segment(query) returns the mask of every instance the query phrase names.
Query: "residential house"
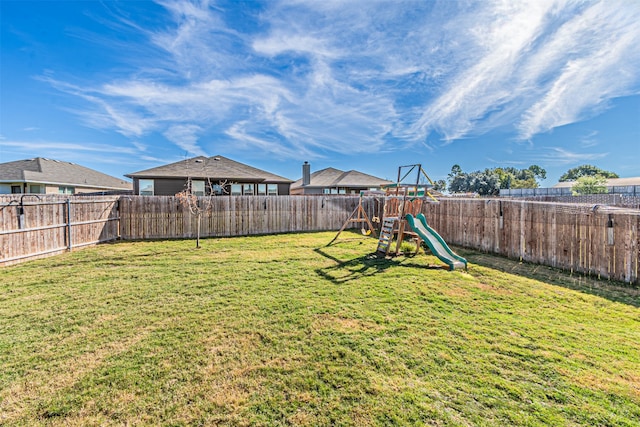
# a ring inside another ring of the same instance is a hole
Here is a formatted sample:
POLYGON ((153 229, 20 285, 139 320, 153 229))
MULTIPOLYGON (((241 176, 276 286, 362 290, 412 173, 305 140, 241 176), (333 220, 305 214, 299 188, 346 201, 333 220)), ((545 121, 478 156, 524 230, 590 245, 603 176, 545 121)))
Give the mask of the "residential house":
POLYGON ((192 192, 197 195, 208 195, 212 193, 216 195, 289 195, 289 189, 292 181, 288 179, 218 155, 211 157, 200 156, 161 166, 125 175, 133 179, 134 194, 141 195, 174 195, 186 189, 190 182, 192 192))
POLYGON ((328 194, 358 194, 362 191, 379 190, 393 182, 386 180, 354 170, 344 171, 333 168, 327 168, 311 173, 309 163, 305 162, 302 167, 303 173, 302 178, 298 180, 291 185, 291 195, 328 194))
POLYGON ((98 193, 107 194, 130 193, 133 185, 127 181, 69 162, 38 157, 30 159, 8 162, 0 164, 0 194, 30 193, 35 194, 65 194, 98 193))

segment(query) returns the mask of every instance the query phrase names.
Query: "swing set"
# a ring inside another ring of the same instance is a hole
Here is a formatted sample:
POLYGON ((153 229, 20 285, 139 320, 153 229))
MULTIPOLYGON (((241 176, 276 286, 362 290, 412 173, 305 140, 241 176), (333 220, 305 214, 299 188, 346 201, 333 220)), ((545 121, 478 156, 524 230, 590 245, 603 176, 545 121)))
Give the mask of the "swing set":
POLYGON ((334 242, 343 231, 350 225, 356 223, 360 224, 364 224, 369 228, 362 227, 361 230, 362 235, 367 236, 373 234, 377 238, 377 234, 373 225, 372 222, 380 222, 379 218, 375 216, 370 220, 367 214, 362 205, 362 199, 366 192, 361 190, 358 205, 345 222, 334 238, 329 242, 327 246, 334 242))
POLYGON ((400 253, 402 242, 406 239, 412 239, 416 244, 416 254, 420 248, 421 240, 417 234, 409 230, 405 217, 409 214, 415 216, 420 213, 424 201, 438 203, 437 199, 429 192, 429 188, 433 187, 434 183, 424 170, 420 163, 398 167, 397 182, 386 187, 387 191, 385 201, 383 219, 377 250, 379 254, 389 255, 394 237, 396 242, 395 255, 400 253), (413 177, 415 177, 415 181, 405 182, 413 177))
MULTIPOLYGON (((397 234, 396 245, 396 254, 398 254, 405 234, 410 235, 414 233, 405 231, 405 214, 417 215, 421 211, 423 200, 428 197, 432 202, 439 202, 428 190, 434 184, 420 164, 399 167, 396 183, 385 186, 385 199, 381 232, 379 239, 378 251, 388 255, 393 236, 397 234), (413 174, 415 174, 415 183, 405 184, 404 181, 413 174)), ((362 204, 363 196, 370 192, 361 191, 358 205, 345 222, 334 238, 327 246, 332 244, 349 225, 362 224, 361 233, 366 236, 373 235, 378 237, 373 224, 381 222, 379 217, 375 216, 370 220, 362 204)))

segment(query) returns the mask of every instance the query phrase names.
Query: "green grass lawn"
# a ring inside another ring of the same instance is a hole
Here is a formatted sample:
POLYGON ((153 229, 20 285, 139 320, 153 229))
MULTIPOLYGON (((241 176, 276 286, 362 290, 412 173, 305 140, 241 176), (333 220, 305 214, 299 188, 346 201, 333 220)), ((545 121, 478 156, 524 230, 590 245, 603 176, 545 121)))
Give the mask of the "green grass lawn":
POLYGON ((325 247, 335 233, 322 233, 202 240, 202 249, 195 249, 193 241, 134 242, 107 244, 55 257, 0 269, 0 425, 372 425, 470 425, 637 426, 640 421, 640 291, 473 252, 459 251, 470 260, 469 271, 445 271, 436 257, 423 255, 380 260, 373 255, 377 240, 344 232, 333 245, 325 247))

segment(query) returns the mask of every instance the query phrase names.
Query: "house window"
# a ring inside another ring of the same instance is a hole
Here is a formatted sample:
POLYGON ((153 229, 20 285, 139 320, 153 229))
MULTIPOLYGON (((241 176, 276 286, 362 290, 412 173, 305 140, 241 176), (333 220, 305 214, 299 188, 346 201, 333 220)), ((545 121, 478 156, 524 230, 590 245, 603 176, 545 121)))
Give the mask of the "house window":
POLYGON ((267 185, 265 184, 258 184, 257 187, 257 194, 260 195, 266 195, 267 193, 267 185))
POLYGON ((59 186, 58 189, 58 193, 61 194, 75 194, 75 188, 70 186, 59 186))
POLYGON ((323 194, 330 194, 330 189, 328 188, 324 188, 323 190, 323 194))
POLYGON ((267 184, 267 189, 268 195, 278 195, 278 185, 276 184, 267 184))
POLYGON ((242 195, 242 185, 240 184, 231 184, 231 195, 237 196, 238 195, 242 195))
POLYGON ((22 193, 22 187, 19 185, 12 185, 11 188, 11 193, 14 194, 18 194, 22 193))
POLYGON ((223 190, 222 186, 218 184, 214 184, 213 186, 212 184, 212 193, 216 195, 221 195, 223 194, 223 190))
POLYGON ((42 192, 41 189, 41 185, 32 185, 34 184, 30 185, 30 193, 35 194, 39 194, 42 192))
POLYGON ((338 192, 340 193, 338 194, 346 194, 346 189, 344 188, 340 188, 338 192))
POLYGON ((254 195, 254 184, 244 184, 243 187, 243 194, 246 195, 254 195))
POLYGON ((140 179, 139 182, 139 195, 143 195, 152 196, 154 195, 154 180, 150 179, 140 179))
POLYGON ((330 190, 330 194, 338 194, 338 189, 336 188, 331 188, 330 190))
POLYGON ((205 182, 201 180, 193 180, 191 183, 191 191, 193 195, 198 196, 204 196, 205 194, 205 182))

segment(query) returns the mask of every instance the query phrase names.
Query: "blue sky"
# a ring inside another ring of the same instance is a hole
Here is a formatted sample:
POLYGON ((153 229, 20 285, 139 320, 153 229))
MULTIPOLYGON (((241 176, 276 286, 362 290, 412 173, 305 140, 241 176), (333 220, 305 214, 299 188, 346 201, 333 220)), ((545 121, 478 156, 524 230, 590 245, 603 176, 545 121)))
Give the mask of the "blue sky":
POLYGON ((618 173, 621 177, 640 176, 640 6, 639 0, 576 1, 416 1, 156 1, 0 1, 0 163, 38 156, 74 162, 118 177, 196 155, 222 155, 292 179, 301 177, 301 163, 309 160, 313 171, 328 167, 357 170, 393 180, 400 165, 421 163, 432 179, 444 179, 454 163, 467 172, 502 166, 525 168, 535 163, 546 169, 549 177, 541 185, 551 187, 566 170, 587 163, 618 173))

